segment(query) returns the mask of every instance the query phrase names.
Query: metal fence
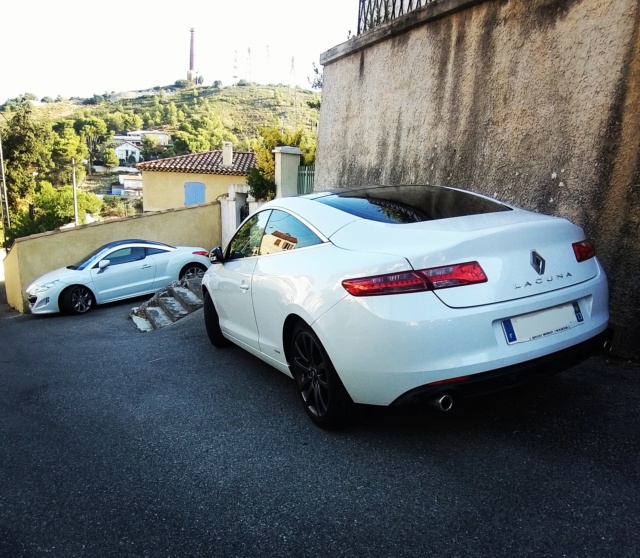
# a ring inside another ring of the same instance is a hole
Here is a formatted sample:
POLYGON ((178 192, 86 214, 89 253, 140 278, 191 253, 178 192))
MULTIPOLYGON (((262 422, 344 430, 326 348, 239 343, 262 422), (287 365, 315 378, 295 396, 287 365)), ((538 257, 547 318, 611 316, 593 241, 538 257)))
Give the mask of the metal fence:
POLYGON ((299 195, 313 192, 314 188, 315 166, 298 166, 297 191, 299 195))
POLYGON ((423 6, 437 2, 439 0, 360 0, 358 19, 358 35, 372 29, 377 26, 397 18, 423 6))

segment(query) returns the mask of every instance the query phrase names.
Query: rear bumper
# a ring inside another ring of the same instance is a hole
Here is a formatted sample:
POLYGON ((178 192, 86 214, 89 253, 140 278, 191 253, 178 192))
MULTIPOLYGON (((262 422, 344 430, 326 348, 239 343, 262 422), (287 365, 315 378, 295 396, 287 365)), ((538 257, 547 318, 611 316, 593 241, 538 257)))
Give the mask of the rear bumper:
POLYGON ((522 386, 557 374, 577 365, 592 356, 604 347, 606 342, 611 340, 611 333, 609 329, 592 338, 579 344, 548 355, 524 362, 487 372, 475 374, 459 380, 444 383, 430 384, 418 387, 400 396, 393 402, 392 406, 418 405, 440 397, 444 395, 448 395, 454 398, 463 399, 486 395, 522 386))

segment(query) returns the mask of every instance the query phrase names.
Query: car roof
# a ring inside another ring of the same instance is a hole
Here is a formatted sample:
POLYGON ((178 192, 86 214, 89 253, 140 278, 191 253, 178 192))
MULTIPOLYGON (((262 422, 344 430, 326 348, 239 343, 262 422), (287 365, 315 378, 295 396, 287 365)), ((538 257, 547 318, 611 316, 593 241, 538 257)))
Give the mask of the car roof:
POLYGON ((103 249, 111 248, 127 244, 145 244, 158 246, 165 247, 169 246, 161 242, 138 239, 125 239, 121 240, 113 241, 102 246, 102 250, 103 249))
MULTIPOLYGON (((370 210, 357 203, 360 200, 371 200, 373 206, 390 206, 394 211, 403 213, 407 218, 406 222, 439 220, 445 218, 494 212, 511 211, 512 207, 491 198, 457 188, 438 186, 407 185, 409 186, 381 186, 350 189, 334 189, 314 192, 300 196, 286 197, 273 200, 261 208, 280 208, 288 210, 307 220, 328 238, 347 225, 356 221, 386 221, 375 216, 377 209, 370 210)), ((384 217, 384 210, 379 212, 384 217)))

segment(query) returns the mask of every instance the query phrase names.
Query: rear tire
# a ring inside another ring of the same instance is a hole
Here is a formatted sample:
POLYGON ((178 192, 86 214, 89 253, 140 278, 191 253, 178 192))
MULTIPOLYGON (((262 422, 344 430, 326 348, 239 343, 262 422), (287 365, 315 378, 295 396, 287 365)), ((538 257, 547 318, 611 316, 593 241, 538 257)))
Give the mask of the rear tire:
POLYGON ((92 291, 87 287, 83 285, 76 285, 66 289, 60 296, 60 308, 65 314, 78 315, 87 313, 93 308, 95 301, 92 291))
POLYGON ((180 272, 179 276, 179 280, 188 279, 202 279, 203 276, 207 269, 204 265, 195 262, 185 265, 180 272))
POLYGON ((224 348, 230 346, 231 342, 226 338, 224 337, 219 324, 219 318, 212 299, 209 293, 205 291, 204 298, 204 318, 207 335, 212 345, 218 348, 224 348))
POLYGON ((344 428, 352 424, 356 418, 356 407, 341 381, 329 357, 322 344, 314 332, 305 323, 300 323, 294 328, 290 343, 290 369, 297 384, 299 397, 307 414, 316 425, 326 430, 335 430, 344 428))

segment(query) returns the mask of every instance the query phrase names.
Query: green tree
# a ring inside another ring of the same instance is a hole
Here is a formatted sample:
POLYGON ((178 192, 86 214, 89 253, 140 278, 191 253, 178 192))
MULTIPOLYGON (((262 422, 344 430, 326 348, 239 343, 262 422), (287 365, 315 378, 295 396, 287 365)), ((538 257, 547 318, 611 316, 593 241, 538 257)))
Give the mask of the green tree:
POLYGON ((193 133, 185 131, 178 131, 172 135, 172 140, 174 152, 176 155, 205 152, 210 149, 211 145, 208 139, 197 132, 193 133))
POLYGON ((158 141, 154 136, 145 135, 142 140, 141 154, 145 160, 153 159, 157 157, 159 153, 158 141))
POLYGON ((53 183, 54 186, 62 186, 72 184, 72 159, 76 163, 75 168, 76 180, 79 184, 83 180, 86 172, 82 161, 88 159, 88 150, 86 145, 81 136, 76 133, 73 126, 73 122, 68 120, 64 120, 55 124, 53 128, 54 134, 54 140, 52 150, 52 158, 54 165, 53 169, 47 174, 46 178, 53 183))
MULTIPOLYGON (((12 227, 9 232, 12 239, 33 234, 54 230, 64 225, 74 221, 73 189, 70 185, 60 188, 54 188, 48 181, 43 181, 40 185, 39 192, 33 195, 32 204, 32 211, 25 209, 20 210, 12 221, 12 227)), ((80 223, 85 223, 87 214, 99 214, 103 202, 94 194, 78 190, 77 195, 78 218, 80 223)))
POLYGON ((259 144, 254 150, 256 154, 256 166, 254 170, 250 171, 247 176, 247 183, 250 188, 250 193, 254 198, 268 200, 274 198, 276 193, 275 176, 275 157, 273 150, 280 146, 290 146, 299 147, 303 153, 303 163, 309 165, 314 164, 316 144, 315 138, 303 130, 295 130, 283 131, 274 127, 261 127, 259 131, 260 137, 259 144))
POLYGON ((119 166, 120 162, 118 157, 113 147, 106 147, 103 152, 103 160, 106 167, 111 168, 119 166))
POLYGON ((13 116, 9 121, 3 133, 3 153, 8 199, 11 211, 27 207, 36 189, 35 172, 45 176, 52 168, 52 149, 54 136, 50 124, 37 121, 33 118, 32 109, 30 103, 23 103, 17 107, 13 116))
POLYGON ((98 153, 99 146, 108 138, 108 133, 107 126, 103 119, 94 116, 80 117, 74 123, 74 130, 83 137, 86 143, 89 153, 89 161, 91 165, 93 159, 98 153))

